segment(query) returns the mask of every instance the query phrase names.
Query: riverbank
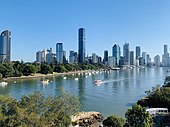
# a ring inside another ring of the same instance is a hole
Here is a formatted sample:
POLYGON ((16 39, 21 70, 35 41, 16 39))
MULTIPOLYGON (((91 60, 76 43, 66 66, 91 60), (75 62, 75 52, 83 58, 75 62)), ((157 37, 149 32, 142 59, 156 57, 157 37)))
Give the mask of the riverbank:
POLYGON ((37 73, 33 75, 25 76, 17 77, 13 77, 3 78, 2 81, 9 81, 13 80, 26 79, 32 79, 41 78, 45 78, 55 76, 69 75, 73 74, 86 73, 92 72, 95 70, 82 70, 80 71, 74 71, 61 73, 53 72, 53 74, 48 74, 44 75, 46 74, 37 73))

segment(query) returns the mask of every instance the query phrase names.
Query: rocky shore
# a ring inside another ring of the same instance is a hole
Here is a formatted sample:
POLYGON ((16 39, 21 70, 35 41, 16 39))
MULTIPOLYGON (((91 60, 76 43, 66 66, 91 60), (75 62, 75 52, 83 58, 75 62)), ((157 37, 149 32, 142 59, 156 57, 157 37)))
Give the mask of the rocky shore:
POLYGON ((91 111, 93 112, 79 112, 78 114, 71 116, 72 125, 69 127, 87 127, 94 126, 92 125, 99 123, 97 122, 102 122, 103 118, 102 114, 99 112, 95 112, 91 111))

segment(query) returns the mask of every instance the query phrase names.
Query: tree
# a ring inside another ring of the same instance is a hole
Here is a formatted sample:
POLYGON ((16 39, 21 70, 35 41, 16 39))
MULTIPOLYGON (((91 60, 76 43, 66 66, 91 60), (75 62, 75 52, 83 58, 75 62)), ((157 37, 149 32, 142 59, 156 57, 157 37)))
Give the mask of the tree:
POLYGON ((27 76, 33 74, 35 74, 37 71, 37 69, 35 65, 29 64, 27 64, 24 66, 23 73, 26 77, 27 76))
POLYGON ((62 91, 59 96, 51 97, 52 96, 46 97, 38 92, 36 92, 27 96, 23 96, 19 102, 11 97, 0 96, 0 126, 11 126, 15 127, 20 126, 38 126, 36 127, 46 126, 55 127, 53 126, 62 127, 67 127, 71 124, 71 120, 70 116, 76 113, 79 109, 79 103, 77 97, 66 92, 62 91))
POLYGON ((146 92, 148 96, 148 100, 149 106, 155 107, 159 107, 166 108, 170 109, 170 93, 169 95, 170 91, 170 87, 160 87, 158 84, 155 88, 154 86, 151 91, 146 91, 146 92))
POLYGON ((133 106, 132 109, 128 109, 128 110, 125 115, 126 118, 128 123, 130 126, 131 127, 151 127, 152 125, 152 121, 149 113, 145 111, 147 110, 146 109, 142 107, 141 106, 136 104, 136 105, 133 106))
POLYGON ((114 115, 108 117, 106 117, 108 118, 104 120, 103 123, 104 126, 113 127, 123 127, 125 123, 125 120, 124 119, 114 115))
POLYGON ((2 75, 2 77, 6 77, 6 73, 7 69, 4 65, 0 63, 0 72, 2 75))
POLYGON ((53 72, 52 68, 48 65, 46 64, 42 64, 41 67, 41 73, 44 74, 52 74, 53 72))

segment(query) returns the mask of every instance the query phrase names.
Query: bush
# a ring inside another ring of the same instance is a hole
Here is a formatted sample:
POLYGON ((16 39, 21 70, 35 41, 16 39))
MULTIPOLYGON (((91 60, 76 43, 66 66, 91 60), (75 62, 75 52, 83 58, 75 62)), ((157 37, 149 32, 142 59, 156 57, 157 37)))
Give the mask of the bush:
POLYGON ((124 119, 114 115, 108 117, 106 117, 108 118, 104 120, 103 123, 104 126, 113 127, 123 127, 125 123, 125 120, 124 119))

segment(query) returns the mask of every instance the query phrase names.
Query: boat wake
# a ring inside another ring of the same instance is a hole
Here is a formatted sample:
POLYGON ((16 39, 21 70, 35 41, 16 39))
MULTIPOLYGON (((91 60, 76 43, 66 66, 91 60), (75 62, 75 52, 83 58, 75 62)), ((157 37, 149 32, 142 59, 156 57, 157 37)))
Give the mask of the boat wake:
POLYGON ((102 84, 106 83, 117 82, 128 80, 136 77, 132 77, 130 78, 125 78, 119 79, 107 80, 102 81, 102 84))

